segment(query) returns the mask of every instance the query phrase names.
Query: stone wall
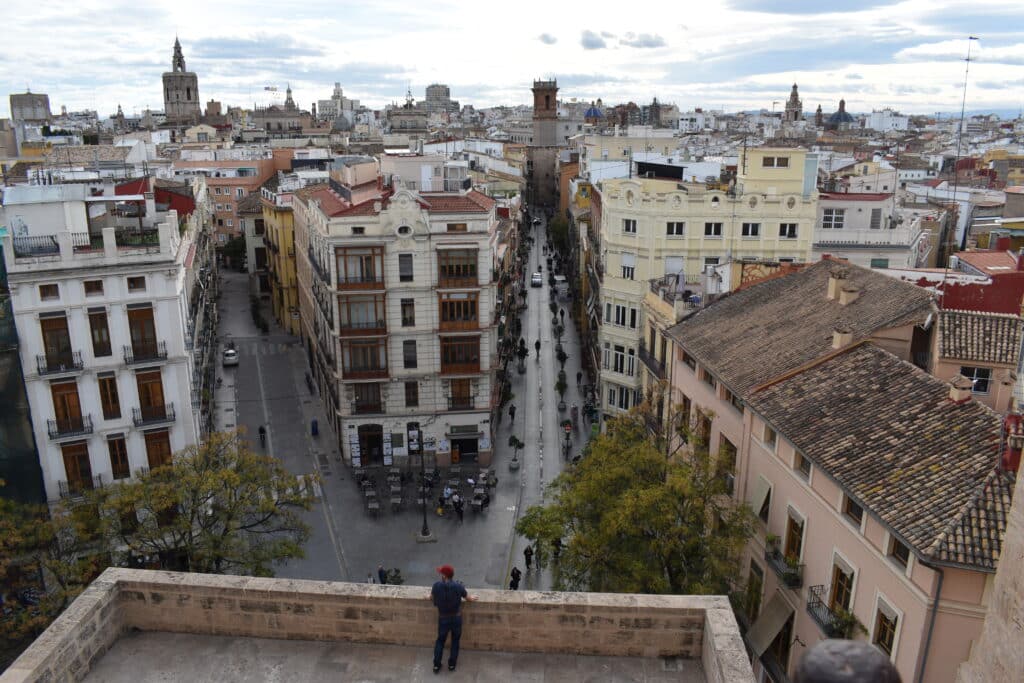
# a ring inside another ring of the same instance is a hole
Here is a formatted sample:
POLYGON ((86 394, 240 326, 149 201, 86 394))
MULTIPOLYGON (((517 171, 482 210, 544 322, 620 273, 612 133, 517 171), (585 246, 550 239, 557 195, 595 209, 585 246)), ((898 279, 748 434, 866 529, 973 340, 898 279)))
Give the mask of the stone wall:
MULTIPOLYGON (((321 641, 345 641, 430 647, 436 636, 437 613, 429 599, 429 588, 421 587, 256 578, 120 569, 108 569, 12 666, 0 681, 78 680, 126 629, 321 641)), ((638 657, 674 656, 701 659, 709 682, 752 682, 751 668, 726 597, 664 596, 481 590, 478 601, 465 606, 462 646, 469 649, 638 657)))

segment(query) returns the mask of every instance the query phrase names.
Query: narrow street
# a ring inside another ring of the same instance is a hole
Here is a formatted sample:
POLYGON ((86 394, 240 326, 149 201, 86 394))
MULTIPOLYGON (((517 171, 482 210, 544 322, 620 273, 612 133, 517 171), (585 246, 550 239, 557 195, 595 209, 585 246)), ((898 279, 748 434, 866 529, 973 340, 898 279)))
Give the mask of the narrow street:
MULTIPOLYGON (((516 360, 510 363, 517 421, 510 425, 507 406, 495 431, 495 455, 492 465, 498 477, 489 508, 479 513, 468 508, 461 523, 452 514, 440 518, 429 505, 426 519, 436 542, 415 542, 422 525, 422 509, 413 503, 396 512, 386 509, 374 518, 365 511, 362 493, 341 458, 320 402, 305 385, 306 359, 298 338, 285 334, 271 319, 269 335, 260 334, 250 318, 247 274, 222 270, 219 331, 221 343, 234 342, 240 357, 238 368, 217 368, 223 383, 217 391, 217 424, 220 429, 244 428, 255 450, 261 450, 256 435, 261 424, 267 426, 267 451, 278 457, 289 471, 297 475, 318 471, 322 477, 321 495, 306 519, 313 531, 303 559, 275 568, 278 577, 363 581, 381 565, 399 568, 407 584, 428 585, 435 580, 434 567, 447 562, 455 565, 458 577, 471 587, 507 588, 509 571, 514 564, 524 571, 522 589, 551 589, 551 570, 525 572, 522 553, 526 541, 514 534, 514 525, 524 508, 543 501, 544 487, 566 466, 562 451, 564 432, 558 423, 570 413, 557 411, 558 397, 555 388, 559 367, 548 304, 554 294, 546 284, 547 268, 541 249, 547 228, 537 226, 526 279, 543 263, 544 287, 528 289, 522 334, 530 349, 525 375, 515 372, 516 360), (513 454, 507 443, 512 433, 525 443, 517 472, 507 468, 513 454), (321 425, 319 437, 311 436, 311 420, 317 419, 321 425), (539 338, 542 345, 539 360, 532 344, 539 338)), ((580 359, 578 334, 568 318, 562 345, 569 356, 565 366, 569 387, 564 397, 568 406, 584 403, 575 381, 580 359)), ((578 454, 589 426, 581 425, 572 435, 571 455, 578 454)), ((557 301, 569 313, 568 301, 557 301)))

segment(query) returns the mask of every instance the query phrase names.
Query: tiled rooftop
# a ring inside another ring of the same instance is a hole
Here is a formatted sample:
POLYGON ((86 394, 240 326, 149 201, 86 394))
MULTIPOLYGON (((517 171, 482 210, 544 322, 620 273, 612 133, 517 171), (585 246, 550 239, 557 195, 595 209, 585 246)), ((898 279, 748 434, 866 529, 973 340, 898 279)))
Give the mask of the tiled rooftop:
POLYGON ((742 394, 755 386, 831 352, 834 329, 841 324, 850 327, 855 341, 866 338, 879 331, 908 324, 925 322, 935 309, 929 291, 859 266, 825 260, 783 277, 770 279, 722 298, 668 330, 668 334, 734 392, 742 394), (845 286, 856 288, 860 293, 856 300, 846 306, 827 298, 828 279, 833 270, 847 272, 845 286))
POLYGON ((940 314, 938 332, 939 336, 939 354, 941 358, 1016 366, 1020 355, 1022 331, 1024 324, 1019 315, 971 311, 943 310, 940 314))
POLYGON ((426 203, 428 211, 435 213, 487 213, 494 205, 496 201, 479 192, 472 190, 464 195, 454 194, 444 194, 422 193, 421 196, 426 203))
POLYGON ((929 560, 993 571, 998 561, 1012 487, 1007 475, 995 471, 999 455, 1001 421, 999 415, 975 400, 955 404, 949 398, 949 385, 867 342, 833 354, 801 371, 759 388, 746 397, 749 405, 810 460, 891 528, 908 544, 929 560))
POLYGON ((954 255, 962 262, 984 273, 991 275, 999 275, 1017 270, 1017 260, 1010 252, 1002 251, 967 251, 958 253, 954 255))

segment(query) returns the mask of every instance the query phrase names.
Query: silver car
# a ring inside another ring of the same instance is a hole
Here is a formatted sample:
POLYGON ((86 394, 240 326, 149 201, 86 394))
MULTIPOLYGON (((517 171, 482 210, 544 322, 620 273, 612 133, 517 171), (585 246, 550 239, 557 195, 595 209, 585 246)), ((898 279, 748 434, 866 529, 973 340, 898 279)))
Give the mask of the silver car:
POLYGON ((223 367, 236 366, 239 364, 238 352, 233 348, 227 348, 223 350, 222 363, 223 367))

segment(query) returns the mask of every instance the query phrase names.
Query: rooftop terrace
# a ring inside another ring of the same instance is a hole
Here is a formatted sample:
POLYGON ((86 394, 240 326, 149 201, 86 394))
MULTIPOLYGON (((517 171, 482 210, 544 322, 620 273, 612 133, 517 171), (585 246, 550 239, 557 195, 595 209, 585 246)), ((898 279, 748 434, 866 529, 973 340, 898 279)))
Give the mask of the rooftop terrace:
MULTIPOLYGON (((420 680, 430 677, 431 651, 436 632, 436 615, 426 587, 323 582, 119 569, 107 569, 0 678, 1 683, 32 681, 208 681, 278 680, 301 681, 372 680, 420 680)), ((458 680, 620 680, 749 683, 754 679, 731 608, 724 596, 664 596, 474 590, 480 601, 466 605, 458 680)))

